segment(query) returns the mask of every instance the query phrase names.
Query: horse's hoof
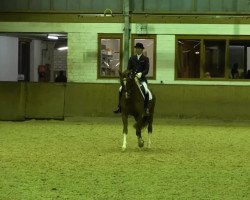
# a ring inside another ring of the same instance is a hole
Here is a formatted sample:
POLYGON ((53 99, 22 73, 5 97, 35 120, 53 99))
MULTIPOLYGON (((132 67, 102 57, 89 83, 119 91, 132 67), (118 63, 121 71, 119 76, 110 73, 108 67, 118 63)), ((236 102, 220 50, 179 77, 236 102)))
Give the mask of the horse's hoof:
POLYGON ((144 145, 144 141, 142 140, 140 141, 138 141, 138 145, 141 149, 144 145))
POLYGON ((126 149, 126 147, 122 147, 122 148, 123 153, 126 149))

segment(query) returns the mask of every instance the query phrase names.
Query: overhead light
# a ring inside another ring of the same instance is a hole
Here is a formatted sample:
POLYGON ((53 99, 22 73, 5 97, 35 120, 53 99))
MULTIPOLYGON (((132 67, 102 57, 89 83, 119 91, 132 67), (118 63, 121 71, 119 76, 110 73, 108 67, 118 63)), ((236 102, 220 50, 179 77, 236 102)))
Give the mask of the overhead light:
POLYGON ((64 46, 62 47, 57 48, 57 50, 61 51, 66 50, 69 48, 66 46, 64 46))
POLYGON ((109 17, 114 16, 112 14, 112 10, 107 8, 107 9, 104 10, 104 16, 108 16, 109 17))
POLYGON ((58 36, 54 35, 48 35, 48 39, 57 40, 58 40, 58 36))

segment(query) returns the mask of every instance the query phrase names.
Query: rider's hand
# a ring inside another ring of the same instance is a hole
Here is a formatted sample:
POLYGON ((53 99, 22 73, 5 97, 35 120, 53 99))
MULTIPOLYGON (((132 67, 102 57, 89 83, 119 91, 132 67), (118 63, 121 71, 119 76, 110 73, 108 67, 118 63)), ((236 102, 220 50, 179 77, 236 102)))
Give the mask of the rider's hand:
POLYGON ((142 73, 140 72, 136 74, 136 77, 140 79, 142 75, 142 73))

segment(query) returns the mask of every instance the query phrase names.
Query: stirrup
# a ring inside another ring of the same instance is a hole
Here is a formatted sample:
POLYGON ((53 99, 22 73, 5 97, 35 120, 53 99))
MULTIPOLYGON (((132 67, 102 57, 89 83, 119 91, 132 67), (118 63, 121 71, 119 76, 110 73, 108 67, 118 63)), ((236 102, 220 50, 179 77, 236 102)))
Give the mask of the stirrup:
POLYGON ((116 110, 113 111, 113 113, 118 114, 116 113, 121 113, 121 109, 119 105, 116 110))

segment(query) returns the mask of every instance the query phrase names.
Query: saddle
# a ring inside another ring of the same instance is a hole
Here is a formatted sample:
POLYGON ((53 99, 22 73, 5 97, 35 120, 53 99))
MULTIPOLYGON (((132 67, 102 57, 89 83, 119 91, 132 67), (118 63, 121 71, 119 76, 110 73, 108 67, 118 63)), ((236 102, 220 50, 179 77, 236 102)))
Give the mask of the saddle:
MULTIPOLYGON (((144 99, 145 99, 145 96, 146 92, 144 86, 140 83, 139 87, 140 86, 139 88, 144 99)), ((148 87, 149 96, 149 100, 152 100, 152 94, 150 90, 149 89, 148 87)))

